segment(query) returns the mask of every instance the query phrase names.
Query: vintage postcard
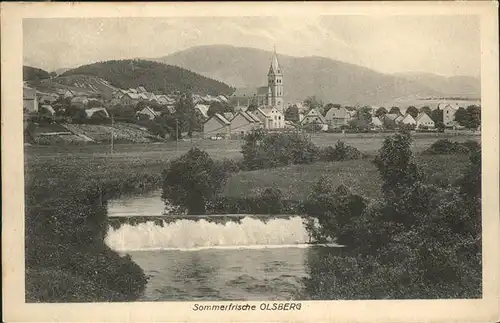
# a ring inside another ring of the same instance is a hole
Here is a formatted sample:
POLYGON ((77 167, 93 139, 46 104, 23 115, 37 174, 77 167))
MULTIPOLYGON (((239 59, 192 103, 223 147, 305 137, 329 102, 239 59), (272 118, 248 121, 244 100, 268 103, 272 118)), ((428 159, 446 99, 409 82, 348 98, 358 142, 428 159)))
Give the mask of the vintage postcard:
POLYGON ((490 322, 499 321, 499 150, 498 31, 497 2, 477 2, 145 3, 1 3, 2 95, 3 308, 6 322, 98 321, 219 322, 490 322))

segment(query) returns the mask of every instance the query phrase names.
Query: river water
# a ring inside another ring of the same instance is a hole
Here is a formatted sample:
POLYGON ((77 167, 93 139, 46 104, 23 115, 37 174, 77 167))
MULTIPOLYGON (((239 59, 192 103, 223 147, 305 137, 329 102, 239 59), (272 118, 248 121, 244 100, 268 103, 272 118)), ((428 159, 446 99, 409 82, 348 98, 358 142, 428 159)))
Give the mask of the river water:
MULTIPOLYGON (((337 247, 315 246, 307 245, 308 237, 301 218, 297 216, 264 220, 251 215, 238 215, 239 221, 212 222, 208 219, 197 220, 183 219, 161 223, 150 221, 134 224, 122 224, 117 228, 110 228, 106 237, 106 243, 113 249, 123 254, 129 254, 132 258, 144 271, 149 278, 142 300, 148 301, 189 300, 280 300, 303 299, 308 297, 303 280, 308 277, 308 262, 327 253, 337 252, 337 247)), ((157 219, 164 211, 164 205, 160 198, 161 192, 157 191, 148 194, 130 197, 126 197, 108 202, 108 214, 110 218, 117 217, 153 216, 157 219)))

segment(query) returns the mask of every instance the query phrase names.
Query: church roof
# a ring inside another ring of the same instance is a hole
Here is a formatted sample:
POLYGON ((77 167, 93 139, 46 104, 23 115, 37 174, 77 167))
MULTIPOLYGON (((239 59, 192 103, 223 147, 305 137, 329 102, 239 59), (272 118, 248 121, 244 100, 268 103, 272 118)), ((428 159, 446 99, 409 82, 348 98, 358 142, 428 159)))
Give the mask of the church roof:
POLYGON ((282 73, 277 56, 276 51, 274 51, 274 55, 273 56, 268 74, 272 74, 277 75, 282 74, 282 73))

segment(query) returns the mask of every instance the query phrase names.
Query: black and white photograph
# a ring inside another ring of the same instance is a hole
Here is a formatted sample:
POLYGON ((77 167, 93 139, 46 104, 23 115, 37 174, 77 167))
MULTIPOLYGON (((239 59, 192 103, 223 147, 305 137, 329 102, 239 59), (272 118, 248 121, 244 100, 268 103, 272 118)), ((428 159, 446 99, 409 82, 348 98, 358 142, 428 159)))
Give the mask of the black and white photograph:
MULTIPOLYGON (((484 299, 484 205, 492 197, 484 195, 485 118, 498 115, 499 106, 485 100, 483 46, 480 14, 336 14, 332 12, 286 15, 276 3, 261 15, 216 15, 138 16, 22 17, 22 92, 22 138, 24 185, 22 216, 24 303, 131 303, 190 302, 190 312, 236 311, 254 303, 257 311, 302 312, 310 301, 475 300, 484 299)), ((498 178, 498 168, 488 172, 498 178)), ((2 109, 21 109, 2 104, 2 109)))

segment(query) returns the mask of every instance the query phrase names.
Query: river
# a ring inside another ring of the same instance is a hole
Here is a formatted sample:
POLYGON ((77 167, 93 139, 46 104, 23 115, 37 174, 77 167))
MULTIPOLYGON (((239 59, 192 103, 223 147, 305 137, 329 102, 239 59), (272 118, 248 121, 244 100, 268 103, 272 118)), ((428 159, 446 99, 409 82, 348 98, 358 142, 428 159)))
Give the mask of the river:
MULTIPOLYGON (((312 246, 307 243, 309 237, 299 216, 279 217, 265 220, 260 217, 249 215, 235 215, 238 221, 214 222, 209 219, 193 220, 188 218, 162 222, 146 221, 134 224, 122 224, 118 227, 110 228, 106 237, 106 243, 113 249, 123 254, 129 254, 136 263, 143 269, 149 280, 141 300, 147 301, 190 300, 276 300, 305 299, 308 295, 303 280, 308 277, 308 262, 327 253, 337 252, 338 248, 330 246, 312 246)), ((118 217, 155 216, 155 220, 164 213, 164 204, 161 200, 161 191, 156 191, 151 193, 130 197, 125 197, 107 202, 109 218, 118 217)))

